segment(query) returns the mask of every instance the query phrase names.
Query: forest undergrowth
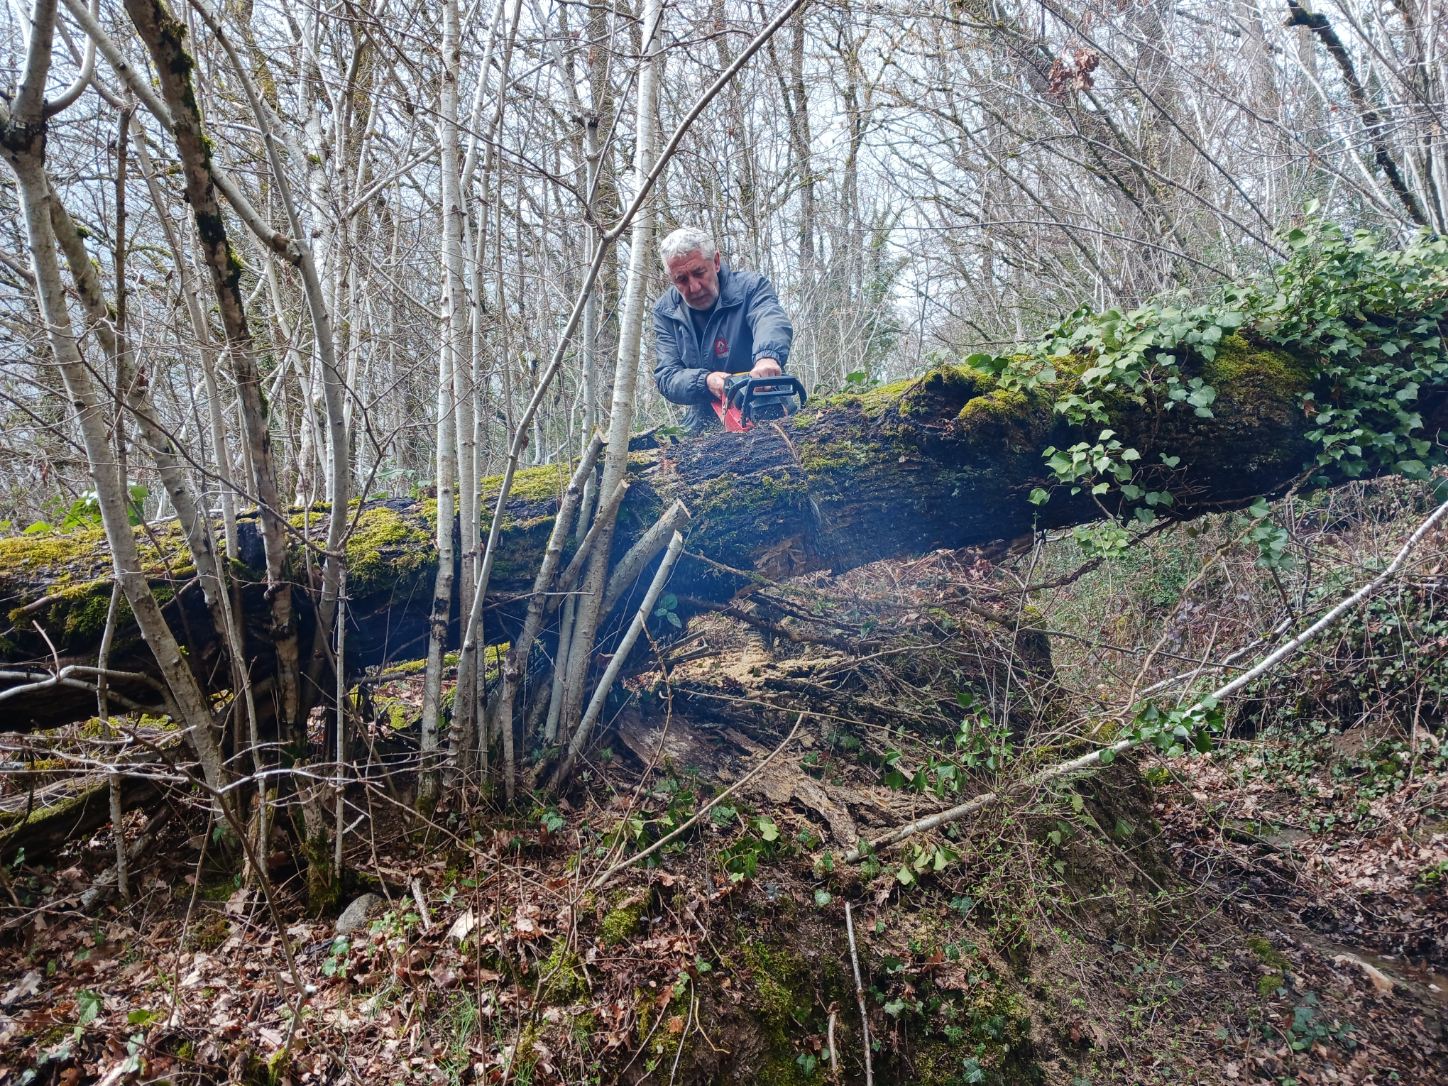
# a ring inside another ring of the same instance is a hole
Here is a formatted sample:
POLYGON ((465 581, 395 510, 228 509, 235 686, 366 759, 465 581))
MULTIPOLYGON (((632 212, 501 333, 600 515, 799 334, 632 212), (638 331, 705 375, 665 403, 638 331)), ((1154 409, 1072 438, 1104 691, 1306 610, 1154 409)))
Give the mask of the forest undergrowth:
MULTIPOLYGON (((0 888, 0 1072, 13 1083, 149 1082, 828 1083, 1271 1083, 1435 1083, 1448 1053, 1448 752, 1442 745, 1448 688, 1448 534, 1429 535, 1392 586, 1231 704, 1205 734, 1163 732, 1095 776, 1021 792, 1011 782, 1140 726, 1145 711, 1216 685, 1384 565, 1435 502, 1443 481, 1387 478, 1275 503, 1267 510, 1155 527, 1110 557, 1080 532, 1002 554, 947 552, 768 586, 675 632, 666 596, 643 669, 567 800, 547 807, 440 812, 428 827, 414 823, 406 767, 423 678, 399 668, 369 683, 371 773, 349 799, 365 815, 350 836, 351 907, 343 918, 306 915, 304 887, 283 850, 270 858, 271 900, 243 882, 202 802, 169 785, 163 805, 127 815, 131 901, 96 892, 116 850, 109 829, 43 859, 8 855, 0 888), (849 845, 993 787, 1004 798, 980 813, 849 865, 849 845)), ((4 808, 85 768, 101 749, 93 727, 10 743, 4 808)), ((140 726, 158 766, 166 759, 165 721, 140 726)))

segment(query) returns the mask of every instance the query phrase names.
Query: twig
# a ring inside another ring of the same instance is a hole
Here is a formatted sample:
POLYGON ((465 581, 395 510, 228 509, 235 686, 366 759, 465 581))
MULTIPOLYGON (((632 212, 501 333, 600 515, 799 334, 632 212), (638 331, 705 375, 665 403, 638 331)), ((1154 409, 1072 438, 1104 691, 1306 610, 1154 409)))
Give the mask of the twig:
POLYGON ((419 878, 413 878, 410 883, 410 887, 413 898, 416 903, 424 932, 431 930, 432 923, 419 878))
POLYGON ((837 1083, 841 1081, 842 1074, 835 1042, 835 1032, 837 1017, 837 1011, 830 1009, 827 1026, 827 1050, 830 1063, 830 1080, 837 1083))
POLYGON ((714 797, 681 825, 642 851, 616 864, 592 882, 589 887, 590 892, 600 890, 610 882, 615 875, 643 860, 687 831, 715 806, 751 781, 785 749, 794 738, 807 714, 801 711, 789 733, 762 761, 737 781, 714 797))
MULTIPOLYGON (((97 656, 97 669, 99 673, 96 684, 98 717, 103 735, 110 739, 112 733, 107 695, 106 672, 122 591, 119 579, 113 581, 105 624, 97 656)), ((122 782, 120 773, 113 769, 108 775, 108 797, 115 857, 114 873, 118 892, 123 900, 129 901, 131 896, 127 868, 127 852, 122 823, 122 782)), ((123 121, 122 133, 126 126, 123 121)))
POLYGON ((846 900, 845 907, 848 940, 855 986, 855 995, 861 1018, 866 1086, 873 1086, 873 1077, 870 1034, 865 996, 859 963, 853 924, 851 903, 846 900))

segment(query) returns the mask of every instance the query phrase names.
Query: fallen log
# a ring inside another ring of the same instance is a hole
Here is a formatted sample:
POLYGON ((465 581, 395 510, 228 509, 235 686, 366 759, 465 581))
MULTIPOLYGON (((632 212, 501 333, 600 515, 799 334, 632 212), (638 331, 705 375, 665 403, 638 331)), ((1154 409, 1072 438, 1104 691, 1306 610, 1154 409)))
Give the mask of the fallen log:
MULTIPOLYGON (((754 576, 777 579, 820 569, 842 571, 880 558, 1012 540, 1036 530, 1082 523, 1131 504, 1118 493, 1098 497, 1061 488, 1043 507, 1031 501, 1034 490, 1052 486, 1042 452, 1096 439, 1104 428, 1139 453, 1145 484, 1174 495, 1173 517, 1242 506, 1297 481, 1313 459, 1311 399, 1330 402, 1313 358, 1235 334, 1192 370, 1217 392, 1210 418, 1108 396, 1105 421, 1078 426, 1054 409, 1053 394, 1008 388, 978 370, 946 366, 909 381, 819 402, 790 420, 681 443, 654 443, 631 454, 631 486, 622 507, 615 558, 673 501, 681 500, 694 514, 685 558, 675 572, 670 590, 702 606, 727 600, 754 576)), ((109 557, 98 530, 0 540, 0 663, 6 667, 53 668, 92 661, 110 595, 109 557)), ((348 509, 348 663, 356 669, 421 655, 435 566, 431 504, 390 500, 359 504, 348 509)), ((487 602, 485 633, 488 643, 507 641, 518 625, 569 468, 557 464, 521 472, 505 507, 504 531, 487 602)), ((226 673, 174 524, 145 529, 146 568, 197 671, 213 690, 226 686, 226 673)), ((50 726, 90 714, 95 698, 83 690, 54 687, 8 700, 5 726, 15 731, 50 726)), ((259 584, 247 580, 245 544, 237 566, 248 624, 248 655, 265 661, 266 613, 259 584)), ((293 575, 306 584, 306 550, 324 536, 326 509, 291 514, 298 545, 293 575)), ((127 615, 110 657, 115 669, 148 672, 154 668, 127 615)), ((1428 438, 1448 429, 1448 388, 1421 388, 1418 404, 1428 438)))
MULTIPOLYGON (((103 774, 84 777, 71 777, 33 796, 9 797, 20 802, 0 813, 0 863, 9 864, 19 855, 36 860, 50 855, 69 842, 91 834, 111 821, 108 778, 103 774)), ((151 805, 162 792, 161 784, 147 776, 126 774, 121 776, 121 809, 125 811, 151 805)))

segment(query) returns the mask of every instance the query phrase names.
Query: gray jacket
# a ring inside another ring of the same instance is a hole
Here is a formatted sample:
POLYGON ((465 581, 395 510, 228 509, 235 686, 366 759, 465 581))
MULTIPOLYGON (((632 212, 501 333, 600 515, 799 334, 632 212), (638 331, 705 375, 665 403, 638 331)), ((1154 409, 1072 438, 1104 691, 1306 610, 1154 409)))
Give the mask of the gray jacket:
POLYGON ((793 331, 769 280, 758 273, 722 268, 719 273, 720 294, 700 338, 696 338, 688 307, 679 291, 671 286, 654 305, 653 318, 656 356, 655 379, 660 393, 670 401, 690 407, 684 424, 692 433, 721 426, 711 407, 707 379, 709 372, 748 372, 760 357, 772 357, 786 367, 793 331))

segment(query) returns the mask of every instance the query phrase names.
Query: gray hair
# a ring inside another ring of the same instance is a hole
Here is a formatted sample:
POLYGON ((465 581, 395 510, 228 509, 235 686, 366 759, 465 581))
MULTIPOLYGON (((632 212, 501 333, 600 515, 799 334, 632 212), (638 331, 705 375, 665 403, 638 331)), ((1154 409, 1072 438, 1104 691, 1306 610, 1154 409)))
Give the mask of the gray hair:
POLYGON ((711 259, 719 252, 711 236, 697 227, 683 226, 667 235, 660 244, 660 257, 666 268, 670 261, 697 251, 706 260, 711 259))

